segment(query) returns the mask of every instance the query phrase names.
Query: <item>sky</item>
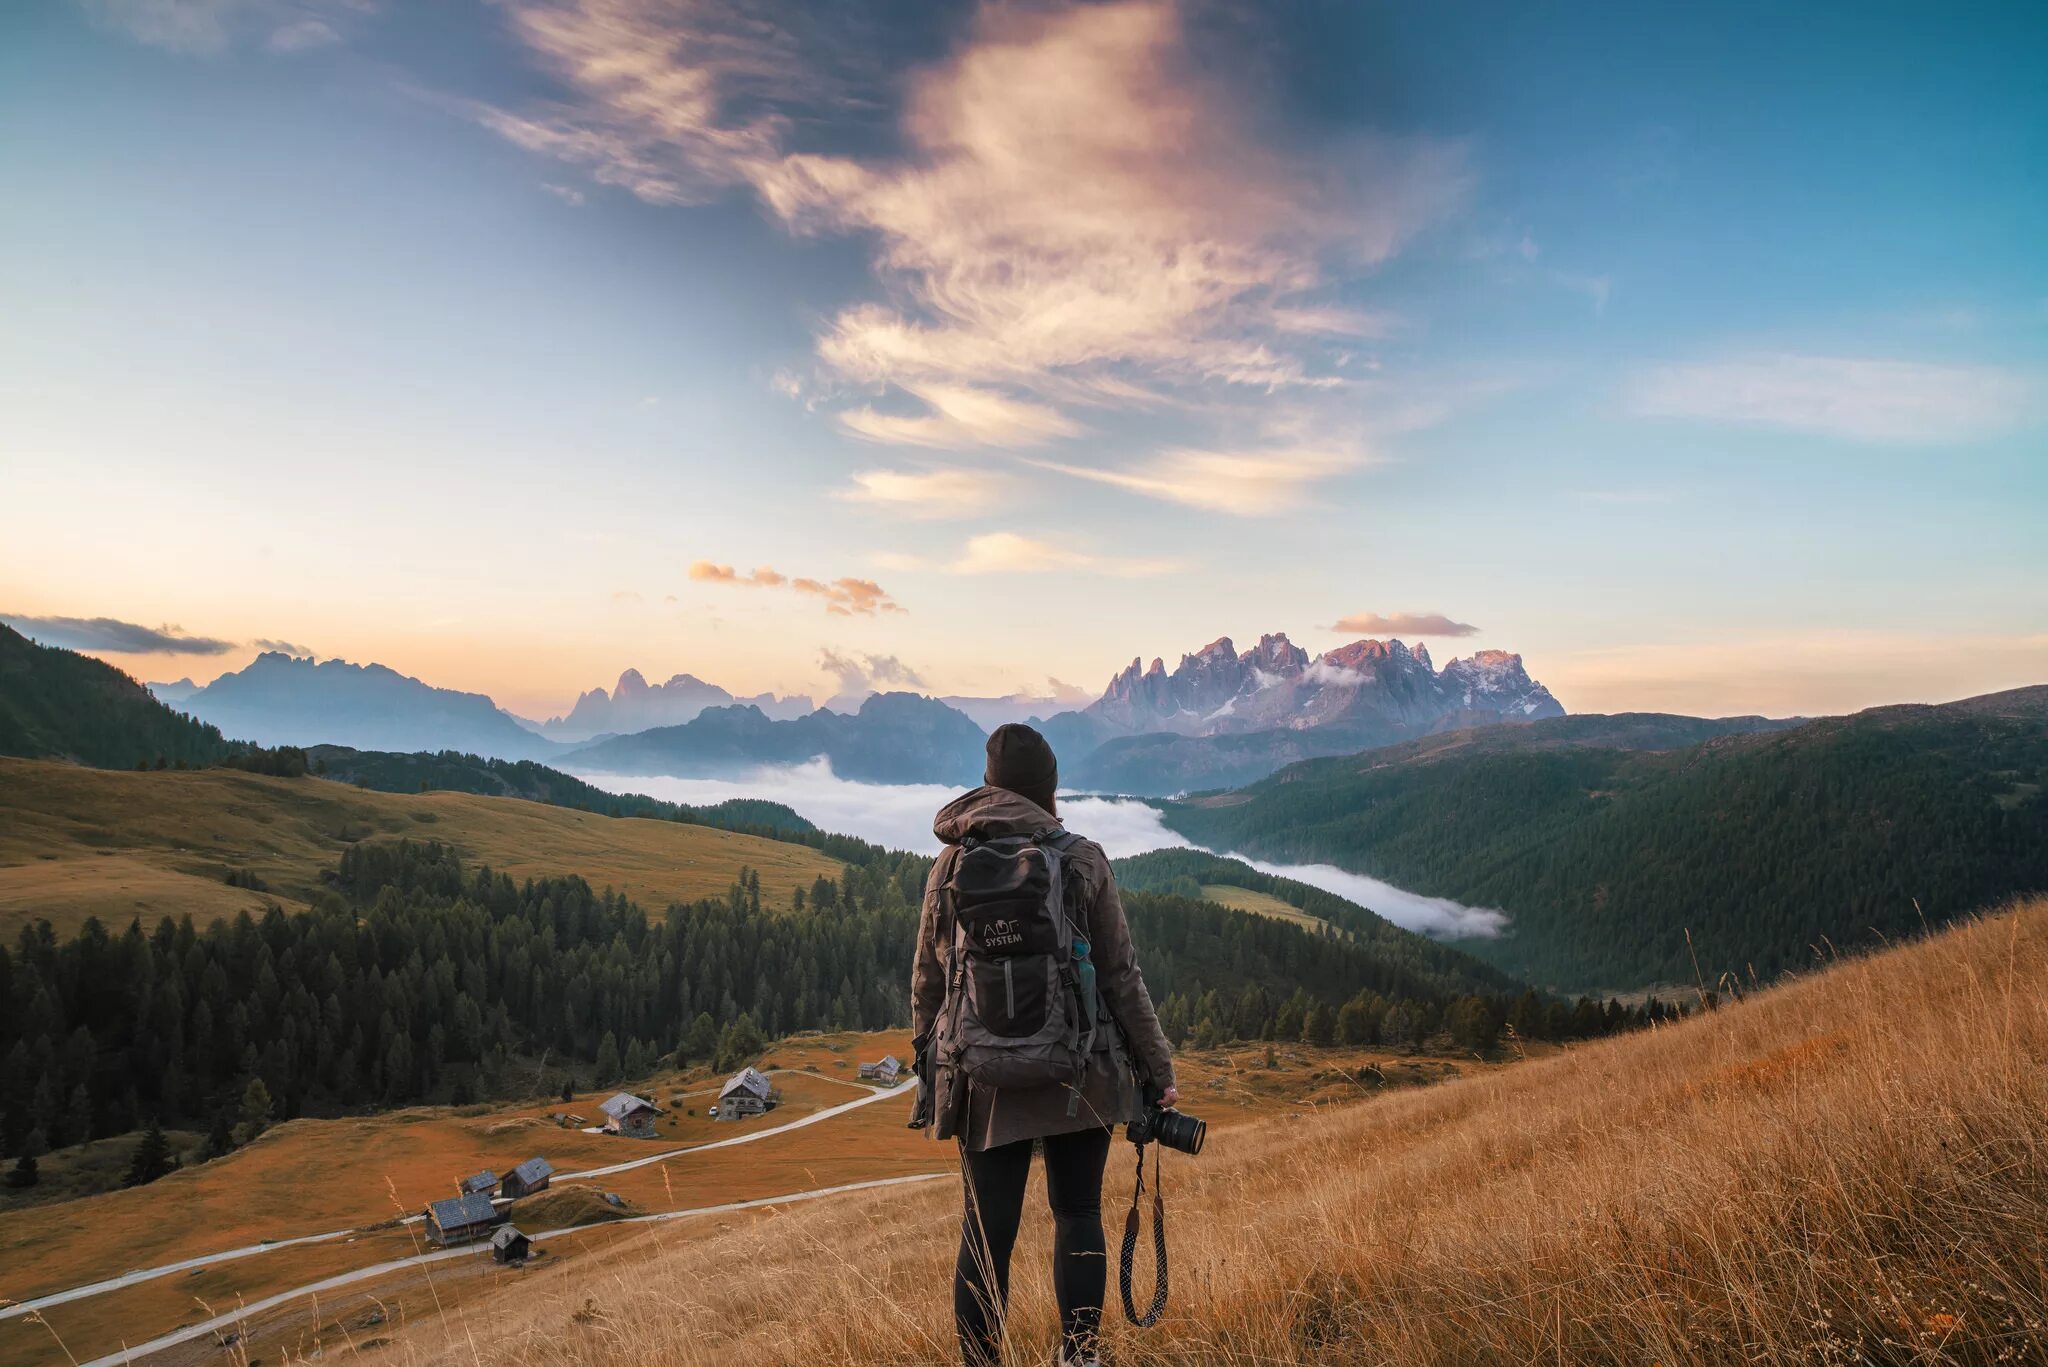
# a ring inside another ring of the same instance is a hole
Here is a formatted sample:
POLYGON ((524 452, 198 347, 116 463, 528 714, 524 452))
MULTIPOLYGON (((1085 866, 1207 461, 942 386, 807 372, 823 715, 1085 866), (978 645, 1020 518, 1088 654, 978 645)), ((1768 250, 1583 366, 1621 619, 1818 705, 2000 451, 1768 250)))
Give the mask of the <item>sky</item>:
POLYGON ((1366 634, 1425 640, 1440 661, 1481 647, 1515 650, 1571 711, 1814 714, 2048 682, 2048 11, 2038 6, 1298 3, 755 4, 732 0, 22 0, 0 20, 0 617, 151 679, 209 678, 271 648, 380 663, 544 717, 625 669, 826 697, 851 674, 947 694, 1099 688, 1123 664, 1281 630, 1314 652, 1366 634))

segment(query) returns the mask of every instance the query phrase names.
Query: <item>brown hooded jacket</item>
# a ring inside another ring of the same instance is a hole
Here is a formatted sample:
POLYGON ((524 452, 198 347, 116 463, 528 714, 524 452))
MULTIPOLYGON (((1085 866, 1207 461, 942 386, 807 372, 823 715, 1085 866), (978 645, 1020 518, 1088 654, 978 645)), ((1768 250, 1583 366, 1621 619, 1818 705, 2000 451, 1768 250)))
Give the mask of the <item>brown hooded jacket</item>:
MULTIPOLYGON (((934 1100, 932 1135, 937 1138, 957 1136, 974 1152, 1016 1141, 1121 1123, 1142 1103, 1119 1048, 1095 1054, 1074 1115, 1067 1113, 1071 1086, 1061 1083, 1027 1089, 990 1089, 963 1085, 957 1108, 948 1109, 952 1081, 939 1061, 929 1082, 934 1100)), ((1174 1084, 1171 1051, 1138 968, 1126 920, 1107 857, 1099 845, 1084 838, 1068 848, 1064 858, 1073 875, 1101 994, 1139 1067, 1161 1089, 1174 1084)), ((925 889, 912 982, 913 1033, 921 1039, 931 1030, 945 998, 945 947, 941 942, 941 892, 964 839, 1036 834, 1061 828, 1057 819, 1036 804, 1009 790, 983 785, 946 804, 935 817, 934 833, 947 847, 935 863, 925 889)))

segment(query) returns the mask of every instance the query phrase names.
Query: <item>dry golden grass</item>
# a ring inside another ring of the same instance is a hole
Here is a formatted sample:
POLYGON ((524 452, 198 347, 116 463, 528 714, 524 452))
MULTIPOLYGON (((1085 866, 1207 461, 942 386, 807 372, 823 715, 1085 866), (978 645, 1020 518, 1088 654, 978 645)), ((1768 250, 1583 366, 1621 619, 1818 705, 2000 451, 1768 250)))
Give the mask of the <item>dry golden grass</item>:
POLYGON ((672 902, 724 895, 742 866, 760 871, 764 900, 779 906, 821 874, 837 877, 840 863, 806 847, 711 828, 647 819, 610 817, 511 798, 442 792, 414 795, 377 793, 317 778, 279 779, 227 770, 136 772, 96 770, 49 762, 0 758, 0 935, 11 941, 21 925, 42 916, 65 934, 93 915, 118 930, 130 919, 192 914, 198 922, 275 902, 301 907, 350 841, 407 836, 445 841, 466 857, 517 877, 580 874, 598 888, 615 887, 656 913, 672 902), (256 874, 268 892, 229 887, 224 880, 230 868, 256 874))
MULTIPOLYGON (((1149 1332, 1115 1327, 1111 1345, 1123 1367, 1182 1364, 1947 1363, 2048 1361, 2048 899, 1878 957, 1846 963, 1700 1019, 1433 1087, 1219 1133, 1201 1158, 1167 1163, 1175 1290, 1166 1321, 1149 1332)), ((706 1238, 653 1229, 621 1238, 608 1258, 537 1270, 513 1296, 482 1296, 432 1324, 413 1323, 395 1346, 409 1367, 609 1367, 623 1356, 666 1364, 917 1364, 953 1361, 945 1310, 957 1194, 938 1183, 794 1208, 706 1238)), ((1034 1211, 1020 1248, 1013 1304, 1012 1362, 1041 1365, 1052 1357, 1045 1217, 1034 1211)), ((1127 1150, 1119 1150, 1107 1203, 1128 1196, 1127 1150)))
MULTIPOLYGON (((364 1226, 421 1210, 428 1201, 455 1194, 456 1179, 488 1166, 501 1172, 529 1156, 544 1155, 562 1172, 611 1165, 792 1121, 860 1094, 814 1077, 776 1075, 785 1103, 764 1119, 722 1125, 703 1114, 709 1097, 678 1105, 658 1122, 659 1139, 646 1141, 561 1129, 543 1118, 552 1111, 573 1111, 598 1120, 602 1090, 565 1104, 557 1100, 489 1108, 415 1107, 371 1116, 286 1121, 225 1158, 185 1168, 148 1185, 10 1212, 0 1224, 0 1295, 22 1300, 149 1266, 252 1244, 364 1226)), ((677 1200, 664 1201, 663 1164, 600 1180, 602 1186, 658 1208, 717 1202, 720 1188, 698 1177, 707 1162, 693 1159, 673 1181, 677 1200)), ((663 1102, 682 1084, 669 1072, 643 1086, 663 1102)), ((305 1255, 295 1250, 264 1257, 290 1265, 305 1255)), ((762 1185, 747 1195, 793 1189, 762 1185)), ((736 1157, 757 1151, 746 1145, 729 1151, 736 1157)), ((0 1363, 8 1336, 0 1326, 0 1363)))
POLYGON ((1291 923, 1312 931, 1319 931, 1327 924, 1322 918, 1306 913, 1274 895, 1227 884, 1203 884, 1201 890, 1204 899, 1232 909, 1291 923))

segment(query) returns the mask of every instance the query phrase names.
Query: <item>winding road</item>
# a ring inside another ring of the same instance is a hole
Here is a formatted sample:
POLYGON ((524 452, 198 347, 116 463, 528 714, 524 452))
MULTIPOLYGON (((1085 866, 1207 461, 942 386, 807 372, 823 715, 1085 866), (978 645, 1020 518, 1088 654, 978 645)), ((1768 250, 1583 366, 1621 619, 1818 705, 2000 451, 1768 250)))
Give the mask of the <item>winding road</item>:
MULTIPOLYGON (((242 1305, 236 1310, 84 1363, 80 1367, 117 1367, 153 1353, 226 1329, 254 1315, 306 1296, 320 1294, 411 1267, 488 1253, 489 1243, 477 1243, 385 1262, 334 1276, 242 1305)), ((658 1222, 801 1202, 866 1190, 921 1183, 956 1175, 950 1171, 870 1180, 800 1192, 545 1231, 532 1237, 536 1242, 595 1228, 610 1228, 625 1224, 658 1222)))
MULTIPOLYGON (((0 1307, 0 1321, 200 1268, 296 1246, 328 1242, 364 1232, 352 1228, 259 1243, 142 1269, 0 1307)), ((908 1095, 907 1087, 873 1088, 838 1078, 823 1078, 867 1093, 855 1099, 781 1124, 702 1144, 673 1149, 621 1163, 554 1175, 562 1180, 608 1176, 688 1155, 755 1142, 818 1123, 893 1096, 908 1095)), ((287 1292, 246 1306, 238 1315, 407 1266, 479 1252, 487 1245, 452 1249, 381 1264, 287 1292)), ((611 1224, 657 1220, 748 1208, 921 1178, 896 1178, 718 1206, 662 1213, 600 1223, 611 1224)), ((129 1351, 128 1356, 185 1341, 193 1335, 181 1329, 178 1334, 129 1351)), ((118 1363, 121 1355, 98 1360, 118 1363)))

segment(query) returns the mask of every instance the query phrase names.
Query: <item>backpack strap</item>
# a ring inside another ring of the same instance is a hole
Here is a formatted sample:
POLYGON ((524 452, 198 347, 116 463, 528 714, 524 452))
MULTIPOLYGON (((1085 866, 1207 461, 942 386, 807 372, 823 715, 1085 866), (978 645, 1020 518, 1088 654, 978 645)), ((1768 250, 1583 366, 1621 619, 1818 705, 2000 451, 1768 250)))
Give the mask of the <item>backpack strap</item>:
POLYGON ((1047 851, 1054 875, 1054 894, 1058 899, 1061 920, 1067 935, 1067 961, 1062 972, 1081 1018, 1077 1043, 1080 1056, 1080 1072, 1069 1092, 1067 1111, 1069 1118, 1075 1117, 1093 1057, 1100 1003, 1095 987, 1095 966, 1090 956, 1093 946, 1077 918, 1077 907, 1069 901, 1064 856, 1083 837, 1058 827, 1035 836, 1035 842, 1047 851))

